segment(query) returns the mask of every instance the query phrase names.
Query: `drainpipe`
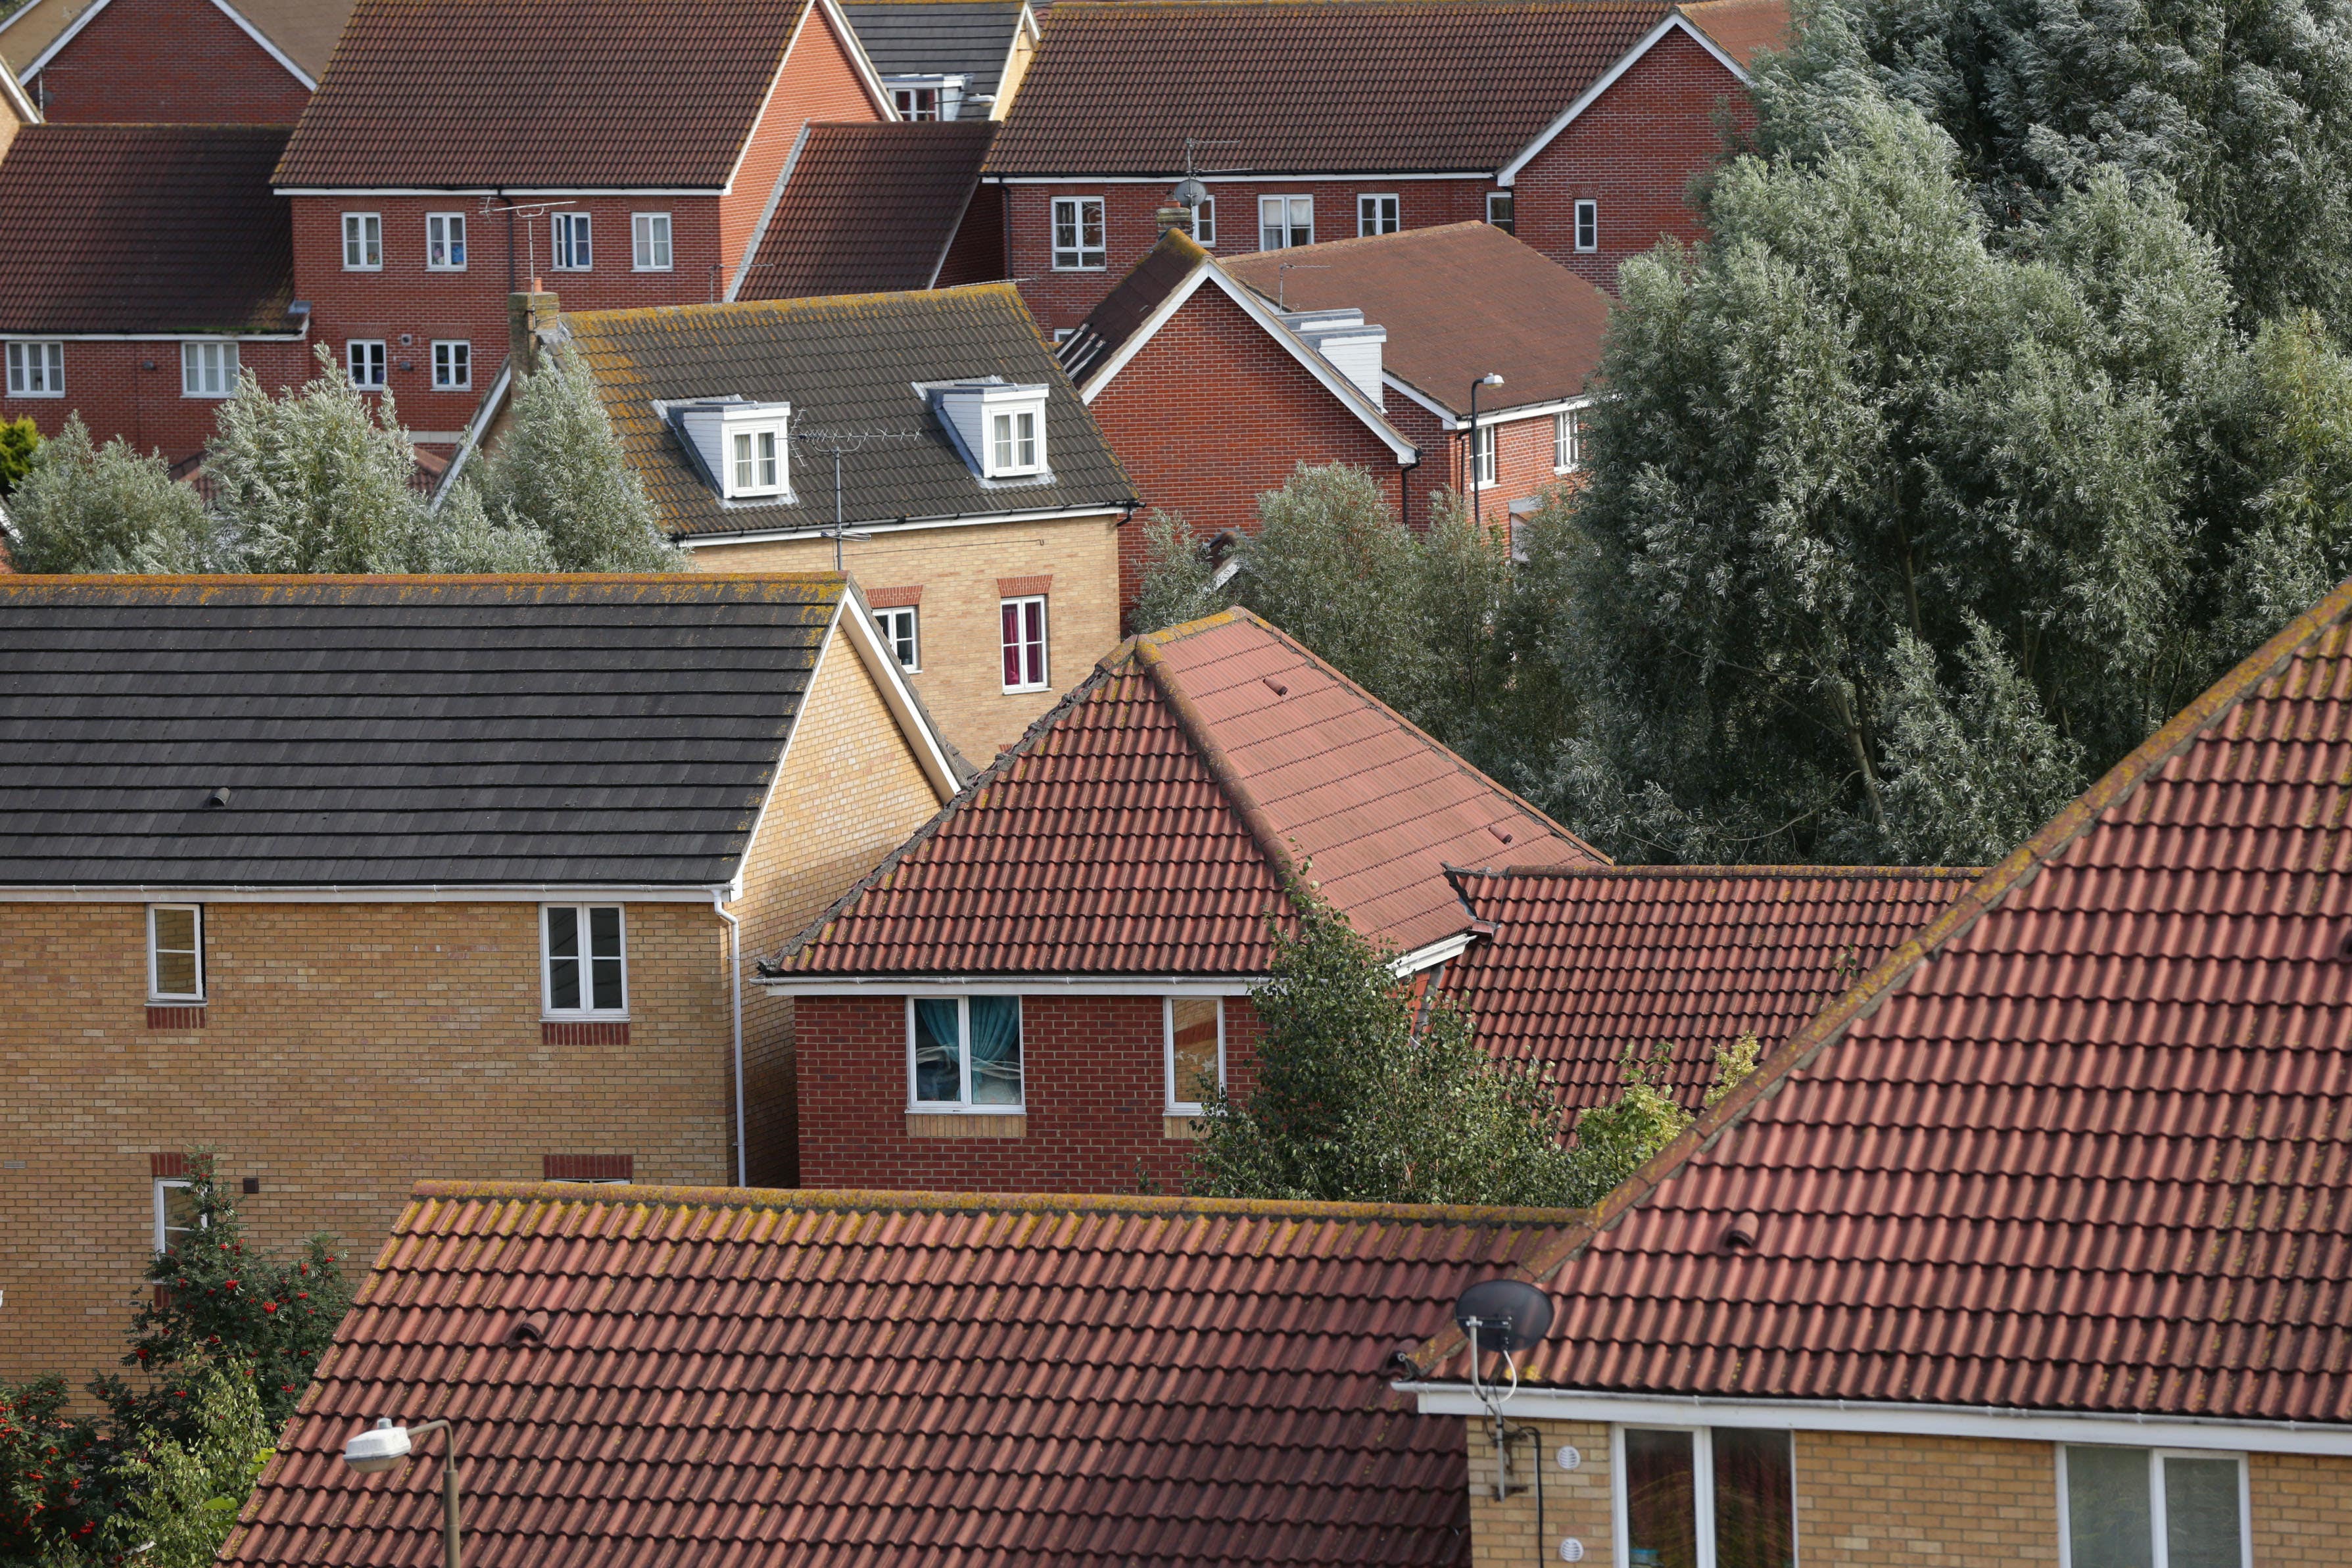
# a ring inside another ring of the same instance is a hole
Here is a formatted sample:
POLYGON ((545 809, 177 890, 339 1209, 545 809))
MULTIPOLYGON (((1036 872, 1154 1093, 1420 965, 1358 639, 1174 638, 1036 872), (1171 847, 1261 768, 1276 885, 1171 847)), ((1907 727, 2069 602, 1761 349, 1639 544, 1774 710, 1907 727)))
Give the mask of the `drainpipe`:
POLYGON ((748 1186, 747 1120, 744 1094, 742 1005, 740 963, 740 921, 723 907, 725 889, 712 888, 713 911, 730 928, 729 977, 733 994, 732 1017, 732 1061, 736 1132, 736 1186, 748 1186))

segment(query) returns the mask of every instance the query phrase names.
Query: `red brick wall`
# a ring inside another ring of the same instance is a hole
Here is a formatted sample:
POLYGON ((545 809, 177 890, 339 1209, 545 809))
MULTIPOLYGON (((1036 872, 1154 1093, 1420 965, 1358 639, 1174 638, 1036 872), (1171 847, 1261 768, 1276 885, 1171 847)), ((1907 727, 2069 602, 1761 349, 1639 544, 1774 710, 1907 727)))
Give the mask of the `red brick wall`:
POLYGON ((720 243, 728 278, 740 267, 744 251, 774 193, 785 162, 804 124, 810 120, 877 121, 882 115, 822 7, 812 7, 772 89, 730 192, 720 199, 720 243))
MULTIPOLYGON (((802 1183, 814 1187, 870 1187, 986 1191, 1133 1192, 1147 1181, 1162 1192, 1181 1190, 1190 1164, 1190 1142, 1165 1135, 1163 1004, 1159 997, 1025 996, 1022 1006, 1026 1132, 1019 1137, 940 1138, 907 1134, 907 1001, 901 997, 803 997, 795 1002, 802 1183)), ((1244 998, 1225 999, 1229 1087, 1246 1092, 1255 1019, 1244 998)))
POLYGON ((290 72, 208 0, 111 0, 28 85, 52 122, 234 122, 290 125, 298 119, 310 94, 290 72))
MULTIPOLYGON (((341 356, 351 339, 382 339, 388 343, 389 383, 404 424, 425 433, 461 430, 507 355, 509 226, 503 208, 484 212, 480 197, 308 196, 292 198, 297 294, 313 303, 312 334, 341 356), (468 266, 463 272, 434 272, 426 268, 426 214, 461 211, 467 217, 468 266), (383 265, 380 271, 344 271, 341 219, 346 212, 378 212, 383 223, 383 265), (467 340, 473 353, 473 390, 436 393, 431 390, 431 341, 467 340)), ((567 309, 610 308, 706 302, 722 294, 727 281, 719 245, 719 200, 714 197, 578 198, 561 210, 592 215, 592 269, 559 272, 551 267, 551 224, 548 213, 514 218, 514 277, 528 286, 533 266, 567 309), (637 212, 667 212, 672 218, 672 268, 667 272, 634 271, 631 216, 637 212)))
MULTIPOLYGON (((63 347, 66 396, 59 398, 9 397, 0 392, 0 422, 32 416, 44 435, 54 435, 70 413, 79 412, 98 444, 120 435, 142 452, 160 450, 167 461, 176 463, 199 452, 213 434, 221 399, 183 397, 179 344, 174 341, 67 341, 63 347)), ((310 346, 308 342, 246 342, 239 345, 239 361, 272 390, 308 379, 310 346)))
POLYGON ((1003 187, 982 183, 976 190, 943 259, 935 286, 944 287, 1003 279, 1007 275, 1003 231, 1004 218, 1003 187))
MULTIPOLYGON (((1202 287, 1103 391, 1090 406, 1148 507, 1180 512, 1204 538, 1227 528, 1255 532, 1258 495, 1280 486, 1298 464, 1349 463, 1370 469, 1395 504, 1402 475, 1393 452, 1213 284, 1202 287)), ((1139 584, 1144 551, 1143 527, 1134 520, 1121 530, 1121 605, 1131 605, 1139 584)))
POLYGON ((1753 128, 1755 113, 1737 78, 1696 41, 1677 30, 1661 40, 1517 175, 1517 236, 1600 287, 1613 290, 1618 266, 1627 257, 1650 250, 1663 235, 1696 241, 1701 230, 1685 197, 1692 179, 1710 167, 1724 151, 1717 110, 1728 108, 1740 129, 1753 128), (1600 249, 1583 254, 1573 249, 1573 203, 1580 198, 1597 201, 1600 249))
MULTIPOLYGON (((1160 238, 1155 213, 1167 199, 1174 182, 1108 184, 1074 181, 1066 183, 1007 185, 1007 267, 1045 331, 1076 327, 1160 238), (1056 272, 1052 267, 1051 204, 1054 197, 1091 194, 1105 197, 1107 266, 1101 271, 1056 272)), ((1318 241, 1356 236, 1357 198, 1360 193, 1396 193, 1403 227, 1421 227, 1484 217, 1484 192, 1494 187, 1489 180, 1335 181, 1331 182, 1208 182, 1216 202, 1216 254, 1230 256, 1258 250, 1257 199, 1260 194, 1312 195, 1318 241)))

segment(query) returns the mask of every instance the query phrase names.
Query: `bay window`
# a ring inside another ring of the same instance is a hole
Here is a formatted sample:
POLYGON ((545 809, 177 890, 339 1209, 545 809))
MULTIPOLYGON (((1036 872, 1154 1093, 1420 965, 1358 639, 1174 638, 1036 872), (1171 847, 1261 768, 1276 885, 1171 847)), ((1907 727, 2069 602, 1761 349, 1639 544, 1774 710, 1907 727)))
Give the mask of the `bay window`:
POLYGON ((908 1002, 909 1106, 924 1112, 971 1110, 1015 1113, 1023 1108, 1021 998, 1011 995, 963 998, 913 998, 908 1002))

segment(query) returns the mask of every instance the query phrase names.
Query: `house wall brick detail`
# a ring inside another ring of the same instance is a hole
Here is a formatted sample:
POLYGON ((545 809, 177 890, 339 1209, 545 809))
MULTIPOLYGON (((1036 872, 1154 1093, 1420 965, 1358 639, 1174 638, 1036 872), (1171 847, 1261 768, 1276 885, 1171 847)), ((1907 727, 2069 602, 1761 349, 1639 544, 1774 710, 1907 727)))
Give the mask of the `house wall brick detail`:
POLYGON ((829 121, 877 121, 883 116, 823 7, 812 7, 773 84, 730 192, 720 199, 720 246, 727 271, 721 292, 740 268, 748 247, 778 187, 785 163, 805 124, 813 120, 829 121))
MULTIPOLYGON (((200 453, 213 434, 223 399, 184 397, 179 342, 172 340, 68 340, 63 343, 64 397, 10 397, 0 392, 0 423, 29 415, 45 436, 54 436, 77 412, 98 444, 120 435, 140 453, 160 452, 168 463, 179 463, 200 453)), ((240 342, 238 362, 272 392, 306 381, 313 372, 310 345, 304 341, 240 342)))
POLYGON ((292 125, 310 96, 298 78, 209 0, 111 0, 26 86, 51 122, 151 123, 247 123, 292 125))

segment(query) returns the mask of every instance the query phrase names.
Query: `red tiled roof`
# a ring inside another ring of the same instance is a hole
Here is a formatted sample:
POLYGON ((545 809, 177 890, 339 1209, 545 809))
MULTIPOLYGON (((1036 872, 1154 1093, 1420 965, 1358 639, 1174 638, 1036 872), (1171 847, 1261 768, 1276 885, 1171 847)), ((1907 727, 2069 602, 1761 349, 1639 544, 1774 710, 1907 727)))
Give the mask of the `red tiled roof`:
POLYGON ((1420 1416, 1389 1385, 1389 1358, 1443 1322, 1464 1287, 1517 1269, 1561 1237, 1559 1212, 1193 1200, 429 1183, 417 1187, 241 1518, 223 1561, 253 1568, 331 1568, 437 1562, 442 1436, 418 1437, 419 1458, 393 1472, 362 1476, 341 1460, 341 1444, 377 1417, 451 1419, 461 1441, 466 1561, 474 1568, 567 1568, 588 1564, 1105 1564, 1437 1565, 1468 1562, 1466 1455, 1458 1419, 1420 1416), (518 1346, 509 1336, 528 1322, 544 1342, 518 1346))
POLYGON ((1767 49, 1785 49, 1790 42, 1791 18, 1787 0, 1696 0, 1680 7, 1684 16, 1745 69, 1751 69, 1757 56, 1767 49))
POLYGON ((1243 609, 1125 643, 921 831, 787 947, 771 968, 783 975, 1034 974, 1262 975, 1272 958, 1265 922, 1293 859, 1362 933, 1408 952, 1470 927, 1444 867, 1502 851, 1566 866, 1606 863, 1596 852, 1447 751, 1283 633, 1243 609))
POLYGON ((294 332, 302 323, 287 313, 293 287, 289 204, 271 193, 268 174, 289 135, 286 128, 252 126, 37 124, 21 129, 0 164, 0 332, 294 332))
POLYGON ((985 167, 997 175, 1180 174, 1188 136, 1210 143, 1202 162, 1233 172, 1432 172, 1499 170, 1670 12, 1664 4, 1597 0, 1107 0, 1057 6, 985 167))
POLYGON ((2352 583, 2347 583, 2204 695, 1778 1051, 1773 1060, 1601 1207, 1550 1281, 1562 1312, 1536 1370, 1545 1382, 1585 1389, 1886 1401, 2263 1420, 2352 1422, 2352 583), (1739 1211, 1761 1217, 1752 1249, 1725 1249, 1727 1222, 1739 1211))
POLYGON ((996 129, 995 122, 984 120, 811 124, 736 298, 754 300, 929 288, 978 184, 980 162, 996 129))
POLYGON ((1470 383, 1488 372, 1504 374, 1506 384, 1481 396, 1482 408, 1492 413, 1584 395, 1598 367, 1611 302, 1599 288, 1516 238, 1486 223, 1473 221, 1236 256, 1224 266, 1270 301, 1280 298, 1290 310, 1353 308, 1387 330, 1381 368, 1456 415, 1467 411, 1470 383))
POLYGON ((1889 950, 1949 904, 1979 871, 1933 868, 1654 867, 1573 870, 1516 868, 1455 873, 1465 904, 1494 931, 1443 967, 1439 987, 1475 1018, 1481 1043, 1499 1057, 1549 1065, 1570 1104, 1592 1104, 1612 1097, 1622 1082, 1618 1065, 1626 1049, 1672 1046, 1669 1079, 1677 1099, 1695 1109, 1712 1078, 1712 1051, 1752 1031, 1769 1051, 1871 970, 1889 950))
POLYGON ((809 0, 357 0, 327 71, 299 120, 274 180, 279 189, 403 188, 721 189, 729 182, 809 0))

